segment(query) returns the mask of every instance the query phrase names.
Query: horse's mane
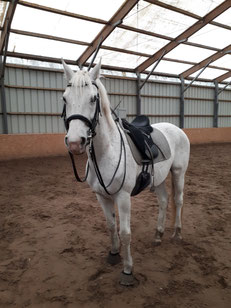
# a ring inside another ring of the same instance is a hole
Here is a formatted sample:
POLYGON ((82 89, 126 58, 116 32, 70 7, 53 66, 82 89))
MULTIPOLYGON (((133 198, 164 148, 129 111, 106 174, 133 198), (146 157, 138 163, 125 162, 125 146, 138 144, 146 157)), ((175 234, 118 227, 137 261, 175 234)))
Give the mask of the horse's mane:
POLYGON ((81 91, 85 86, 90 84, 91 82, 90 76, 89 76, 88 72, 80 70, 76 72, 75 72, 70 82, 74 87, 78 88, 79 91, 81 91))
POLYGON ((99 93, 101 100, 101 104, 102 110, 108 122, 109 126, 113 127, 114 123, 114 121, 111 115, 111 111, 109 98, 108 97, 107 92, 104 86, 100 80, 101 79, 97 79, 96 82, 97 85, 99 89, 99 93))
MULTIPOLYGON (((101 107, 102 111, 105 116, 107 120, 109 125, 112 126, 114 122, 111 115, 110 104, 110 102, 108 98, 107 92, 104 86, 100 80, 99 77, 96 81, 96 83, 98 87, 100 97, 101 107)), ((89 73, 86 71, 80 70, 75 73, 70 81, 72 85, 76 88, 80 95, 86 86, 91 84, 91 79, 89 73)))

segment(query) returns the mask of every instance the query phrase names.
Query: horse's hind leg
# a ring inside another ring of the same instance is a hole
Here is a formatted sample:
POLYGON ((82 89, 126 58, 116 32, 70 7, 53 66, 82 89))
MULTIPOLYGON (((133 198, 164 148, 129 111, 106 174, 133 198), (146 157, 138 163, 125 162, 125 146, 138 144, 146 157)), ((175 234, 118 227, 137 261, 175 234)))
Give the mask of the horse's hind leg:
POLYGON ((154 243, 156 245, 160 245, 162 240, 162 236, 163 236, 165 228, 166 212, 168 204, 168 194, 166 190, 165 183, 164 181, 163 183, 156 187, 155 191, 158 199, 159 209, 158 217, 157 228, 155 236, 154 243))
POLYGON ((173 239, 177 240, 181 240, 182 238, 181 234, 182 224, 182 220, 181 222, 182 217, 183 197, 184 181, 185 171, 179 168, 174 169, 174 168, 170 171, 172 171, 172 193, 174 193, 175 214, 175 221, 174 228, 173 239))
POLYGON ((110 232, 111 238, 111 249, 109 253, 107 261, 112 265, 114 265, 120 262, 120 257, 119 253, 120 249, 120 242, 117 230, 117 226, 116 219, 114 202, 112 200, 108 199, 105 198, 100 195, 97 194, 97 198, 100 203, 106 218, 107 225, 110 232))

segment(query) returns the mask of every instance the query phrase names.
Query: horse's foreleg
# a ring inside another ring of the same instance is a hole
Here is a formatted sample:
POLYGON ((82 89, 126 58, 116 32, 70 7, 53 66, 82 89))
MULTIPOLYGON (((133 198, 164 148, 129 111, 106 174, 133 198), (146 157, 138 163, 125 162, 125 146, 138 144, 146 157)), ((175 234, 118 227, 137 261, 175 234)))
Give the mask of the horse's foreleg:
POLYGON ((130 196, 129 194, 124 192, 125 193, 120 193, 119 197, 116 200, 118 206, 120 223, 120 238, 123 250, 123 257, 124 267, 123 271, 121 275, 120 283, 127 286, 132 285, 136 282, 132 274, 132 270, 133 262, 130 250, 131 236, 130 223, 131 207, 131 203, 130 196))
POLYGON ((174 199, 176 210, 175 220, 174 229, 173 239, 180 240, 182 239, 181 233, 182 223, 181 219, 182 217, 183 197, 184 181, 184 177, 185 173, 181 171, 183 170, 177 169, 173 169, 172 172, 172 180, 174 192, 174 199))
POLYGON ((157 224, 157 228, 155 236, 154 243, 156 245, 160 245, 162 240, 162 237, 164 233, 165 227, 166 214, 166 210, 168 205, 168 194, 166 190, 165 184, 164 182, 157 187, 156 187, 155 191, 157 195, 159 207, 158 220, 157 224))
POLYGON ((100 203, 104 213, 109 231, 110 231, 111 241, 111 249, 108 258, 108 262, 113 265, 114 265, 119 262, 120 262, 119 249, 120 251, 120 242, 117 230, 117 226, 116 219, 114 202, 112 200, 108 199, 105 198, 100 195, 97 194, 97 198, 100 203))

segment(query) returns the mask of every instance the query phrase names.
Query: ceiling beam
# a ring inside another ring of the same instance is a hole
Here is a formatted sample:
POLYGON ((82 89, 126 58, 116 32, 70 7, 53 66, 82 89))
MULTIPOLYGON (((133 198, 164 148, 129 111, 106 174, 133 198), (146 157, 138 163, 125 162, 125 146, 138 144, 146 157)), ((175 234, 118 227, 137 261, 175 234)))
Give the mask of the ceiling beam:
POLYGON ((138 2, 140 0, 127 0, 118 10, 104 27, 98 34, 92 42, 91 45, 86 50, 79 58, 77 61, 78 65, 83 65, 94 52, 96 49, 100 40, 101 45, 103 42, 115 28, 117 23, 119 24, 122 23, 123 18, 125 17, 138 2))
MULTIPOLYGON (((46 62, 55 63, 61 64, 61 59, 59 58, 49 57, 45 56, 41 56, 29 54, 13 52, 9 52, 8 50, 7 55, 8 57, 12 57, 16 58, 23 59, 38 61, 46 62)), ((107 70, 111 70, 125 72, 129 72, 134 73, 134 70, 130 68, 118 67, 107 65, 101 65, 101 68, 107 70)), ((76 61, 74 60, 72 60, 64 59, 65 62, 70 65, 76 65, 76 61)), ((88 66, 89 62, 84 65, 88 66)))
POLYGON ((195 72, 202 68, 209 62, 213 62, 222 57, 227 53, 231 53, 231 44, 225 47, 225 48, 214 54, 209 57, 208 57, 199 63, 193 66, 187 70, 182 73, 181 76, 184 78, 186 78, 191 75, 195 72))
MULTIPOLYGON (((10 32, 18 35, 22 35, 32 37, 57 41, 67 43, 74 44, 82 46, 90 46, 90 43, 83 41, 76 40, 64 38, 62 37, 53 36, 45 34, 38 33, 27 31, 15 29, 11 29, 10 32)), ((105 45, 101 45, 101 49, 106 50, 117 52, 144 57, 150 57, 151 55, 149 54, 138 52, 131 50, 124 49, 105 45)), ((182 60, 164 57, 163 60, 178 63, 188 64, 193 66, 197 64, 196 62, 182 60)), ((231 71, 231 69, 227 67, 221 67, 209 65, 210 68, 214 68, 215 69, 231 71)), ((221 52, 221 50, 217 49, 219 52, 221 52)))
POLYGON ((213 80, 216 81, 219 83, 228 78, 231 77, 231 71, 230 71, 226 73, 221 75, 218 77, 213 80))
MULTIPOLYGON (((105 20, 74 13, 66 11, 41 5, 35 3, 31 3, 26 1, 20 0, 17 4, 31 8, 37 9, 51 13, 57 14, 65 16, 79 19, 106 25, 108 22, 105 20)), ((170 5, 160 2, 156 0, 144 0, 146 1, 171 10, 197 19, 201 19, 201 17, 200 16, 189 12, 170 5)), ((121 28, 142 33, 142 29, 133 28, 126 25, 118 25, 119 28, 121 28)), ((231 26, 212 21, 209 23, 226 29, 231 30, 231 26)), ((165 38, 163 35, 154 34, 157 36, 164 38, 165 39, 170 40, 172 39, 166 36, 165 38)), ((4 1, 9 2, 8 0, 4 0, 4 1)), ((149 35, 147 30, 147 35, 149 35)), ((153 32, 148 32, 151 33, 153 32)))
MULTIPOLYGON (((108 22, 105 20, 100 19, 87 16, 73 13, 53 8, 48 7, 41 5, 20 0, 18 4, 31 8, 40 10, 48 12, 74 18, 97 23, 106 25, 108 22)), ((150 36, 171 41, 174 41, 174 38, 156 33, 142 29, 140 29, 126 25, 122 24, 121 24, 116 27, 126 30, 150 36)), ((209 46, 194 43, 185 41, 183 44, 196 47, 203 48, 210 50, 219 51, 219 49, 209 46)), ((90 43, 85 44, 90 46, 90 43)), ((225 25, 221 25, 225 27, 227 26, 225 25)), ((5 0, 3 0, 7 2, 9 1, 5 0)), ((13 30, 16 31, 16 29, 13 30)))
POLYGON ((40 10, 51 13, 58 14, 64 16, 75 18, 88 21, 97 23, 102 24, 107 24, 107 21, 100 19, 83 15, 78 14, 62 10, 45 6, 43 5, 38 4, 20 0, 18 4, 27 7, 40 10))
MULTIPOLYGON (((180 8, 167 4, 163 2, 161 2, 157 0, 143 0, 147 2, 170 10, 187 16, 190 17, 200 20, 202 19, 202 17, 198 15, 180 8)), ((217 22, 213 21, 209 22, 210 24, 226 29, 231 30, 231 26, 227 25, 217 22)))
MULTIPOLYGON (((58 63, 61 64, 60 58, 47 57, 21 53, 13 52, 9 52, 8 50, 7 55, 7 57, 12 57, 16 58, 32 60, 46 62, 54 63, 58 63)), ((101 68, 105 70, 111 70, 121 72, 126 72, 135 73, 134 69, 121 67, 106 65, 102 65, 101 68)), ((155 72, 151 75, 166 77, 175 78, 179 79, 179 75, 166 73, 156 72, 155 72)), ((64 59, 66 63, 72 65, 76 65, 76 61, 72 60, 64 59)), ((207 82, 211 82, 211 79, 199 78, 198 77, 198 81, 207 82)), ((146 74, 149 74, 149 71, 145 71, 142 73, 146 74)), ((191 80, 193 78, 189 77, 185 79, 191 80)), ((88 63, 86 63, 85 66, 88 66, 88 63)))
POLYGON ((12 21, 18 0, 14 0, 10 2, 5 19, 2 32, 1 34, 0 43, 0 56, 1 54, 2 56, 5 43, 6 38, 9 33, 12 21))
MULTIPOLYGON (((21 35, 33 37, 44 39, 52 40, 61 42, 73 44, 83 46, 90 46, 91 44, 87 42, 83 41, 76 40, 64 38, 62 37, 48 35, 46 34, 38 33, 27 31, 15 29, 11 29, 10 32, 19 35, 21 35)), ((151 55, 149 54, 138 52, 131 50, 124 49, 110 46, 104 45, 103 46, 102 44, 101 49, 113 51, 127 54, 136 55, 142 57, 150 57, 151 55)))
POLYGON ((148 59, 139 65, 136 69, 136 71, 140 73, 146 69, 150 66, 156 61, 157 61, 164 51, 166 55, 169 52, 181 43, 181 42, 186 40, 191 36, 218 16, 226 10, 231 7, 231 0, 226 0, 206 15, 200 20, 195 23, 179 35, 178 35, 174 41, 172 41, 163 47, 157 52, 154 54, 148 59))
POLYGON ((186 15, 187 16, 197 19, 201 19, 201 17, 200 16, 190 12, 177 7, 171 5, 163 2, 161 2, 157 0, 145 0, 145 2, 159 6, 163 8, 168 9, 175 12, 186 15))
MULTIPOLYGON (((57 63, 61 64, 61 62, 59 58, 46 57, 20 53, 16 52, 12 52, 8 51, 7 53, 7 57, 11 57, 15 58, 31 60, 46 62, 57 63)), ((108 65, 102 65, 101 68, 105 70, 130 73, 135 73, 134 69, 123 67, 108 65)), ((158 72, 155 72, 151 75, 166 77, 175 78, 179 79, 179 76, 175 74, 162 73, 158 72)), ((72 65, 76 65, 76 61, 72 60, 64 59, 66 63, 72 65)), ((198 81, 209 82, 211 82, 211 79, 202 78, 198 78, 198 81)), ((149 74, 149 71, 144 71, 143 74, 149 74)), ((185 79, 191 80, 192 78, 190 77, 188 78, 185 79)), ((88 66, 88 62, 84 65, 88 66)), ((41 68, 40 66, 40 69, 47 69, 45 68, 41 68)))

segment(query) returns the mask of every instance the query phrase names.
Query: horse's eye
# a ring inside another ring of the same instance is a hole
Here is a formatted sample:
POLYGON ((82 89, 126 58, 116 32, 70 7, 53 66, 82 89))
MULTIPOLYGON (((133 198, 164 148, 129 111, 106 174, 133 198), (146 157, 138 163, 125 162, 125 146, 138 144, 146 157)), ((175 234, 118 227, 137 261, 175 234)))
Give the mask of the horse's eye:
POLYGON ((95 95, 91 97, 90 102, 93 103, 96 101, 96 95, 95 95))

